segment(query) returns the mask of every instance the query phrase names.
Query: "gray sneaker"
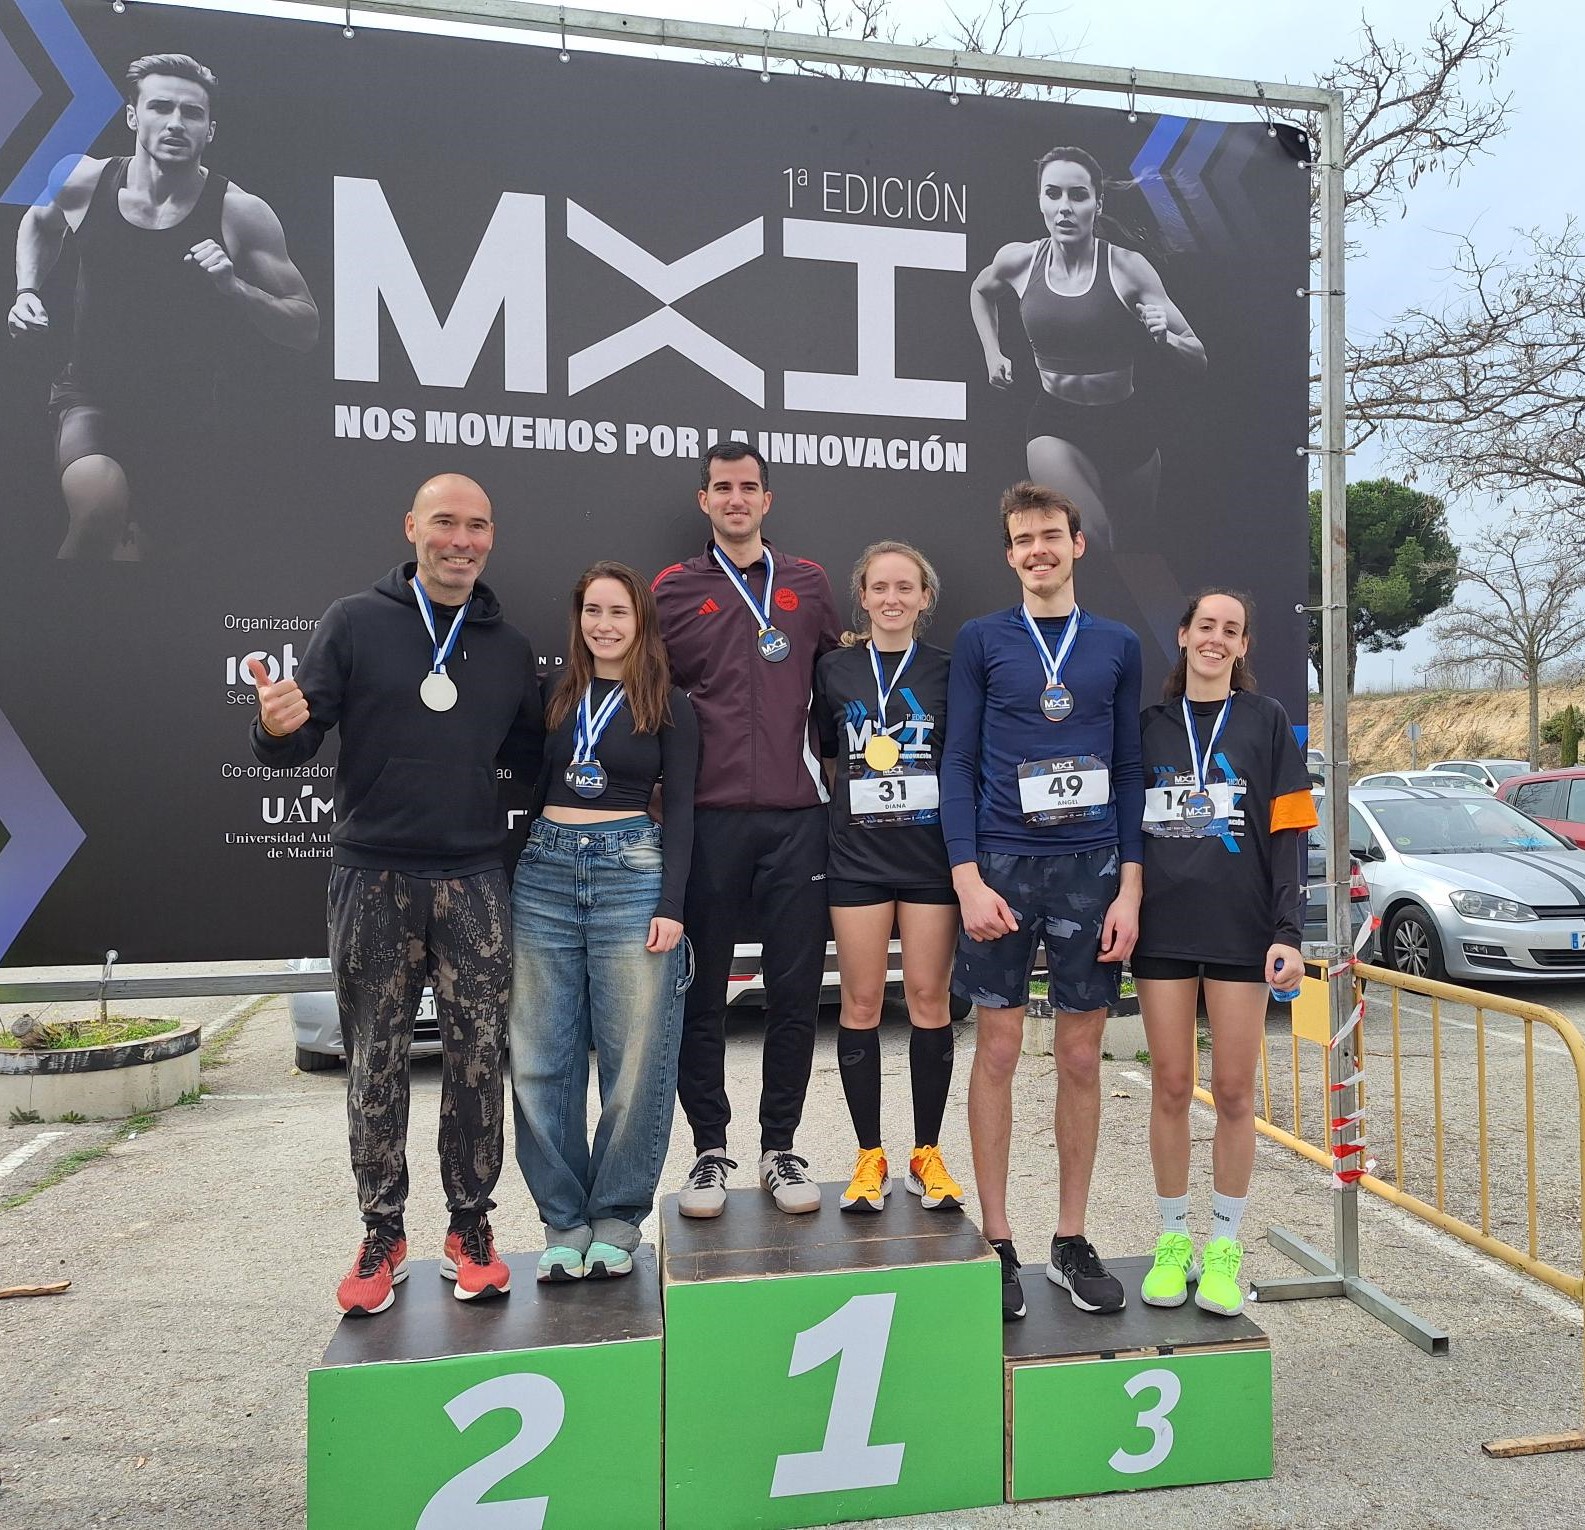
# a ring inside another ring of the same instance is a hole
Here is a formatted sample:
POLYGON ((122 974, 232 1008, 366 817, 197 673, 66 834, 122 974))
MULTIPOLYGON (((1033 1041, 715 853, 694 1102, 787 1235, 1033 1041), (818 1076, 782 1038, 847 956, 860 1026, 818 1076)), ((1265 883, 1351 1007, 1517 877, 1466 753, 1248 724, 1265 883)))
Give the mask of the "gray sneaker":
POLYGON ((821 1188, 804 1172, 808 1167, 807 1160, 789 1150, 770 1150, 762 1154, 759 1166, 760 1179, 764 1188, 771 1193, 779 1209, 790 1214, 817 1212, 821 1203, 821 1188))
POLYGON ((678 1197, 678 1208, 681 1215, 693 1218, 712 1218, 720 1216, 726 1205, 726 1172, 739 1166, 720 1150, 709 1150, 698 1156, 678 1197))

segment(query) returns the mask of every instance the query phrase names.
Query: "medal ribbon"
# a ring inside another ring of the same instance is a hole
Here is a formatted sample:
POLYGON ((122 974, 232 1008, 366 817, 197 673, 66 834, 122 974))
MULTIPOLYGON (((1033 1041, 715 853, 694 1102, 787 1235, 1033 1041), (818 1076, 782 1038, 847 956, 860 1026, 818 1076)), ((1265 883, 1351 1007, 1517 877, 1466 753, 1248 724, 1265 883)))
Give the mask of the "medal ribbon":
POLYGON ((444 642, 437 637, 432 604, 419 579, 415 577, 412 582, 422 618, 433 644, 432 672, 444 674, 446 662, 454 649, 471 602, 471 596, 457 611, 444 642))
POLYGON ((1055 658, 1052 654, 1037 624, 1025 606, 1020 608, 1021 616, 1041 656, 1046 673, 1048 687, 1060 683, 1062 670, 1074 644, 1081 616, 1081 610, 1075 605, 1063 631, 1055 658))
POLYGON ((890 698, 915 655, 918 640, 911 640, 888 686, 884 681, 883 672, 873 640, 869 643, 869 655, 876 682, 878 702, 878 721, 883 730, 886 725, 886 709, 890 698))
POLYGON ((580 700, 574 734, 572 759, 575 764, 587 764, 594 761, 596 748, 603 733, 626 699, 623 685, 617 684, 597 709, 591 712, 592 682, 580 700))
POLYGON ((718 546, 712 543, 711 552, 714 559, 730 580, 737 592, 755 616, 759 633, 763 634, 774 626, 769 617, 774 584, 774 559, 769 545, 762 547, 766 568, 766 579, 763 603, 756 601, 749 588, 743 575, 731 561, 722 554, 718 546))
POLYGON ((1199 752, 1191 709, 1186 694, 1180 700, 1188 739, 1195 790, 1201 792, 1205 790, 1205 774, 1216 745, 1228 718, 1234 693, 1230 692, 1215 721, 1203 757, 1199 752))

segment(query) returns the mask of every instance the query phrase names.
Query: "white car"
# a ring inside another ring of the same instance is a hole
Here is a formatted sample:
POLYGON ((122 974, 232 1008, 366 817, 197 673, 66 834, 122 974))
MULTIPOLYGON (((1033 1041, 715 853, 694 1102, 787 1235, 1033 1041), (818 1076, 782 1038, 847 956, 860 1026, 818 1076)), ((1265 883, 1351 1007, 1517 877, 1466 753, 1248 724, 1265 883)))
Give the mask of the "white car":
POLYGON ((1451 773, 1470 779, 1494 793, 1502 782, 1514 776, 1529 773, 1530 767, 1526 761, 1487 758, 1472 760, 1448 760, 1432 762, 1426 769, 1433 773, 1451 773))
POLYGON ((1476 792, 1489 796, 1492 791, 1473 777, 1451 771, 1424 770, 1376 773, 1361 778, 1355 783, 1356 787, 1363 788, 1383 786, 1410 786, 1441 790, 1476 792))
MULTIPOLYGON (((345 1057, 335 993, 327 986, 325 990, 291 993, 288 998, 297 1067, 304 1072, 326 1071, 340 1066, 345 1057)), ((728 982, 728 1005, 744 1002, 751 1008, 763 999, 764 987, 760 972, 760 945, 737 945, 728 982)), ((427 986, 421 996, 410 1054, 413 1058, 440 1055, 441 1043, 433 991, 427 986)), ((834 945, 828 942, 821 993, 822 1003, 836 1003, 841 995, 834 945)), ((895 940, 890 943, 887 978, 890 990, 900 997, 902 978, 900 944, 895 940)), ((291 971, 330 973, 328 958, 300 958, 287 963, 291 971)), ((972 1007, 954 994, 948 1001, 953 1020, 962 1021, 972 1007)))

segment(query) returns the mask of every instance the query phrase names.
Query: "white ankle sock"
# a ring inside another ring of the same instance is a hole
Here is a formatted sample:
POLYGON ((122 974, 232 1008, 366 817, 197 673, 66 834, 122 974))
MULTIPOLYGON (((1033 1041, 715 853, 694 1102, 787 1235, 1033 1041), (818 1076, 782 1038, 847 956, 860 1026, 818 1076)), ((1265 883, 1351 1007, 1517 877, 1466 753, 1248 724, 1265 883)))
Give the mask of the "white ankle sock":
POLYGON ((1248 1196, 1235 1197, 1222 1194, 1213 1190, 1211 1208, 1212 1224, 1211 1237, 1225 1237, 1236 1240, 1247 1203, 1248 1196))
POLYGON ((1186 1193, 1176 1197, 1156 1197, 1163 1232, 1187 1234, 1190 1196, 1186 1193))

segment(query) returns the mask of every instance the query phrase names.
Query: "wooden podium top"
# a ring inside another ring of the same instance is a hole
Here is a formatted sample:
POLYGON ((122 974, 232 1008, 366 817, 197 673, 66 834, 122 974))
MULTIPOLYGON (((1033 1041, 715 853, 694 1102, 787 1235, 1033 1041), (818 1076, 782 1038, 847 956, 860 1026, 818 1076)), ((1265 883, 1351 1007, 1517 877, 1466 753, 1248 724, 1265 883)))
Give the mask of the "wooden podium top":
POLYGON ((1246 1314, 1230 1317, 1204 1312, 1194 1304, 1192 1290, 1188 1300, 1178 1309, 1146 1306, 1140 1295, 1141 1284, 1153 1261, 1146 1255, 1106 1261, 1108 1269, 1123 1282, 1128 1303, 1120 1313, 1090 1314, 1075 1307, 1067 1290, 1046 1279, 1044 1258, 1025 1264, 1020 1273, 1027 1311, 1025 1319, 1004 1324, 1004 1353, 1009 1362, 1068 1359, 1108 1359, 1119 1355, 1156 1354, 1223 1348, 1269 1348, 1267 1336, 1246 1314))
POLYGON ((663 1326, 655 1248, 647 1243, 634 1251, 633 1272, 622 1278, 540 1284, 535 1277, 537 1254, 503 1255, 512 1272, 511 1290, 505 1296, 465 1302, 454 1299, 452 1283, 441 1278, 439 1261, 409 1261, 407 1280, 396 1287, 394 1305, 373 1317, 343 1318, 321 1360, 328 1367, 436 1359, 459 1355, 603 1344, 640 1339, 659 1339, 663 1326))
POLYGON ((900 1176, 883 1212, 841 1212, 837 1201, 847 1184, 823 1184, 819 1211, 792 1216, 777 1209, 770 1194, 759 1188, 728 1190, 726 1210, 714 1219, 684 1218, 677 1209, 677 1195, 666 1195, 661 1206, 662 1267, 667 1284, 867 1270, 923 1264, 955 1263, 995 1257, 972 1221, 959 1209, 927 1211, 903 1190, 900 1176))

